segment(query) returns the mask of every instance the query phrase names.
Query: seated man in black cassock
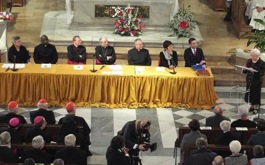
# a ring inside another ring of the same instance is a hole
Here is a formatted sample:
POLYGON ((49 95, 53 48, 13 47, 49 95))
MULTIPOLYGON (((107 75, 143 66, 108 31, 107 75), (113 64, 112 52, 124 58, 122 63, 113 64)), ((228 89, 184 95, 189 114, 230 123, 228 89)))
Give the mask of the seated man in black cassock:
POLYGON ((190 46, 190 48, 188 48, 184 51, 185 67, 192 67, 194 65, 199 64, 204 66, 202 67, 206 67, 206 63, 203 51, 201 50, 203 49, 197 48, 198 44, 195 38, 190 38, 188 42, 189 42, 190 46))
POLYGON ((1 116, 0 117, 0 123, 4 123, 8 124, 10 120, 11 119, 15 117, 19 119, 21 124, 23 124, 27 123, 24 117, 24 116, 17 114, 18 110, 19 107, 17 102, 15 101, 10 101, 7 107, 8 111, 8 113, 1 116))
POLYGON ((141 39, 139 38, 138 38, 134 41, 135 47, 129 50, 128 53, 128 64, 131 65, 138 65, 151 66, 151 61, 150 57, 149 52, 148 50, 143 48, 143 43, 141 39))
POLYGON ((108 41, 106 37, 103 37, 99 39, 101 45, 96 47, 95 49, 96 63, 97 64, 114 64, 116 60, 116 56, 115 51, 113 47, 108 45, 108 41))
POLYGON ((19 163, 19 158, 15 152, 11 149, 11 137, 9 132, 5 131, 0 134, 0 162, 7 163, 19 163))
POLYGON ((23 46, 21 41, 20 36, 14 36, 13 38, 12 36, 12 41, 13 45, 9 48, 8 53, 8 61, 12 63, 28 63, 28 62, 30 58, 29 52, 26 48, 26 47, 23 46))
POLYGON ((67 54, 68 60, 68 64, 86 64, 86 58, 87 52, 86 54, 86 49, 82 44, 81 46, 82 41, 80 37, 78 36, 74 36, 73 39, 73 44, 69 45, 67 48, 67 54))
POLYGON ((49 40, 47 36, 46 35, 42 35, 40 38, 42 43, 35 47, 34 52, 34 62, 37 64, 48 63, 52 64, 56 64, 58 59, 58 54, 55 46, 49 43, 49 40))
POLYGON ((48 124, 55 124, 56 120, 55 122, 55 117, 53 111, 48 110, 48 102, 44 99, 40 99, 37 105, 38 106, 38 110, 32 111, 30 113, 30 117, 31 123, 33 123, 35 118, 38 116, 43 116, 48 124))

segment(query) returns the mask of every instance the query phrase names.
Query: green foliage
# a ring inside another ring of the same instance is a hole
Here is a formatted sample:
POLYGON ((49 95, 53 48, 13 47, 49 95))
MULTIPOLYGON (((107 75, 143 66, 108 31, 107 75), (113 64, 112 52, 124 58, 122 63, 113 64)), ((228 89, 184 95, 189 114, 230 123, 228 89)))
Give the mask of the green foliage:
MULTIPOLYGON (((247 47, 248 46, 249 46, 253 44, 254 44, 254 47, 259 49, 262 53, 263 52, 265 51, 265 30, 258 30, 254 29, 256 30, 250 32, 246 32, 239 38, 244 38, 248 37, 247 47)), ((265 22, 263 20, 259 19, 255 19, 253 20, 263 25, 264 26, 265 26, 265 22)))

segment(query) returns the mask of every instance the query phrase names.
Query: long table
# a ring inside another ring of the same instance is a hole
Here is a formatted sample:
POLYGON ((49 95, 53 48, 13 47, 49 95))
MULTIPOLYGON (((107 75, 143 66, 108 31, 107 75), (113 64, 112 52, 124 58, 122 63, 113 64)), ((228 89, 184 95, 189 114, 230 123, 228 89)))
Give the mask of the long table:
POLYGON ((101 65, 94 66, 98 71, 94 73, 89 71, 93 65, 84 65, 82 70, 74 70, 74 65, 60 64, 52 65, 52 68, 41 68, 41 64, 26 64, 24 68, 14 72, 1 68, 0 71, 0 105, 7 105, 10 100, 14 100, 18 101, 20 106, 34 106, 40 98, 46 98, 51 106, 65 106, 66 102, 70 101, 74 101, 77 106, 90 106, 116 108, 120 108, 125 107, 129 108, 146 107, 177 107, 181 106, 190 108, 209 109, 213 107, 217 99, 217 96, 214 90, 214 78, 210 68, 207 68, 211 76, 206 77, 201 77, 197 76, 195 71, 190 68, 176 67, 177 74, 170 74, 168 68, 163 71, 157 71, 157 68, 153 66, 147 66, 143 67, 144 71, 139 71, 139 66, 122 65, 122 71, 113 71, 109 66, 105 66, 100 71, 101 65))

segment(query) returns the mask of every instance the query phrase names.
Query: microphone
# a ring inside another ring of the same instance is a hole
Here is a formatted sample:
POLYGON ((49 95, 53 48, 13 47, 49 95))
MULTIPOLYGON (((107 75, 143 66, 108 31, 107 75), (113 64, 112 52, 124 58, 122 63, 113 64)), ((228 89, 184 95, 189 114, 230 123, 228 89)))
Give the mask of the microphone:
POLYGON ((11 70, 15 72, 15 71, 19 70, 16 68, 16 55, 14 55, 14 61, 13 68, 11 70))
POLYGON ((177 72, 175 70, 176 65, 173 58, 173 56, 170 52, 170 55, 171 59, 170 59, 174 67, 173 66, 173 71, 169 73, 173 74, 176 74, 177 72))

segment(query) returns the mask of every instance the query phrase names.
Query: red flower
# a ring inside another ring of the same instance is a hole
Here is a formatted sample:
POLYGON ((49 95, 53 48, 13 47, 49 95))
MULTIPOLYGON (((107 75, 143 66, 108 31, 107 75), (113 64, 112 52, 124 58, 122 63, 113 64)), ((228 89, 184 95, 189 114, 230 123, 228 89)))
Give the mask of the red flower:
POLYGON ((123 12, 121 10, 118 14, 118 16, 123 16, 123 12))
POLYGON ((123 24, 125 20, 124 19, 120 19, 121 24, 123 24))
POLYGON ((115 21, 114 25, 117 27, 121 24, 117 21, 115 21))
POLYGON ((119 29, 118 27, 118 32, 122 32, 123 30, 123 28, 121 26, 119 29))
POLYGON ((189 24, 185 21, 181 21, 179 25, 179 27, 183 29, 187 29, 189 26, 189 24))
POLYGON ((2 19, 5 20, 8 18, 5 16, 3 16, 2 19))
POLYGON ((128 14, 131 14, 132 13, 132 9, 128 9, 128 14))
POLYGON ((136 32, 138 31, 134 30, 130 33, 134 36, 138 33, 136 32))
POLYGON ((125 30, 126 33, 130 31, 129 30, 127 27, 125 30))
POLYGON ((11 22, 13 20, 13 16, 9 16, 8 20, 9 19, 11 22))
POLYGON ((140 23, 140 29, 143 29, 144 25, 143 23, 140 23))
POLYGON ((141 16, 139 15, 135 18, 140 19, 141 19, 141 16))
POLYGON ((138 25, 138 20, 135 20, 134 23, 136 25, 138 25))

